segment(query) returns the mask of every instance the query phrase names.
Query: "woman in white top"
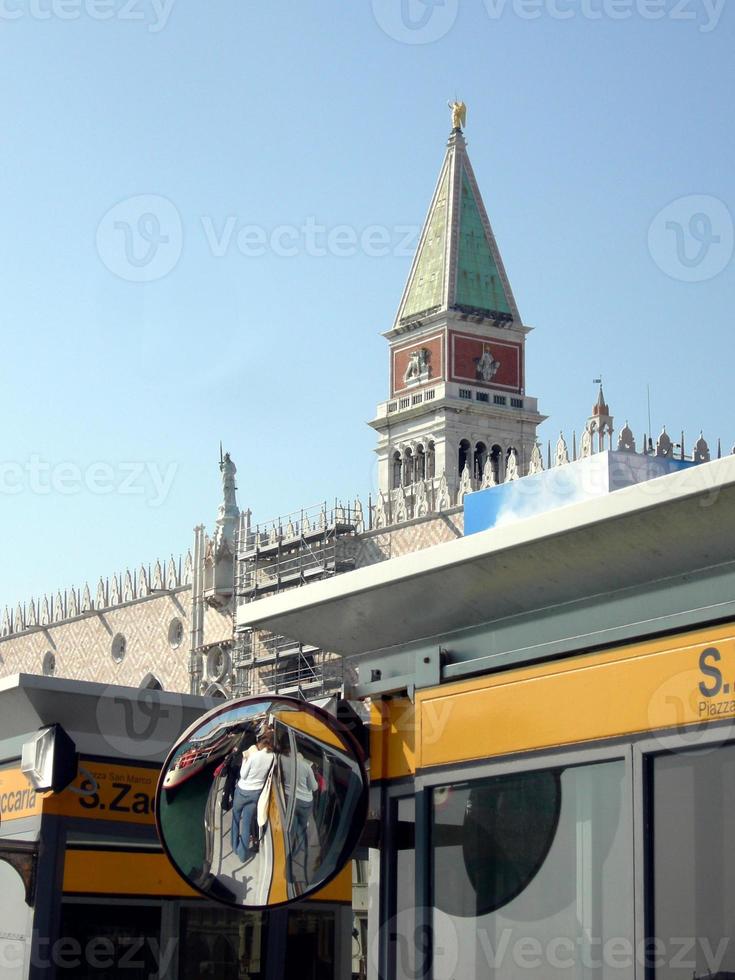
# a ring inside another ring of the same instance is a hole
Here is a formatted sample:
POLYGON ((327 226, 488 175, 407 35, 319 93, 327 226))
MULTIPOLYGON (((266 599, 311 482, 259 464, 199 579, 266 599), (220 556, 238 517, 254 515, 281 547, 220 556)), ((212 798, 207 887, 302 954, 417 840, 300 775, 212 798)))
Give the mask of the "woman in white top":
POLYGON ((257 808, 258 800, 268 778, 274 758, 269 739, 263 736, 256 744, 256 751, 246 755, 243 760, 233 799, 231 837, 232 849, 243 862, 257 850, 251 825, 257 808))

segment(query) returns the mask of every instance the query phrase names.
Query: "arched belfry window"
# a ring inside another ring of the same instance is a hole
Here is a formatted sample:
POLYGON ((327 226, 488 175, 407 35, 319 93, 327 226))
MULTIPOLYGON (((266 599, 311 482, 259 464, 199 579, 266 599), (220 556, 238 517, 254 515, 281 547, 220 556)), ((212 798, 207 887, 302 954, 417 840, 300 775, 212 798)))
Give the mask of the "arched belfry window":
POLYGON ((501 463, 503 455, 502 448, 496 444, 492 446, 490 454, 491 464, 494 477, 496 484, 500 483, 502 478, 501 469, 501 463))
POLYGON ((403 482, 404 486, 410 486, 414 481, 414 459, 412 450, 409 448, 405 450, 403 464, 403 482))
POLYGON ((402 462, 400 452, 396 451, 393 455, 392 464, 392 485, 393 489, 399 488, 401 484, 402 462))
POLYGON ((471 446, 468 440, 464 439, 459 443, 458 462, 458 472, 461 477, 466 465, 470 464, 471 450, 471 446))
POLYGON ((423 481, 426 477, 426 455, 423 445, 419 445, 416 450, 415 469, 415 477, 416 481, 423 481))
POLYGON ((478 442, 475 447, 474 456, 474 479, 482 481, 484 469, 487 459, 487 448, 484 442, 478 442))
POLYGON ((433 441, 431 441, 427 444, 426 453, 426 466, 425 464, 426 479, 434 479, 436 471, 435 462, 435 446, 433 441))

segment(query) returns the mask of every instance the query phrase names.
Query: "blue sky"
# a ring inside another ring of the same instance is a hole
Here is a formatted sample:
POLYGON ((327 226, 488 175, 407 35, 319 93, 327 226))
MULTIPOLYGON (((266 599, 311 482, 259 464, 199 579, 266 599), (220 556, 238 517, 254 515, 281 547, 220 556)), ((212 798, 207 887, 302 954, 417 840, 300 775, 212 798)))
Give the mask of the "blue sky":
POLYGON ((380 335, 392 322, 411 260, 404 240, 424 219, 450 130, 446 101, 456 95, 468 102, 468 148, 522 315, 536 329, 527 342, 527 389, 550 419, 540 431, 544 440, 582 426, 595 395, 592 379, 602 372, 612 412, 641 434, 647 427, 646 386, 651 385, 653 427, 735 443, 731 400, 735 185, 732 107, 735 10, 715 0, 478 0, 448 0, 428 8, 419 0, 253 2, 238 0, 0 0, 2 272, 0 396, 3 423, 0 456, 0 605, 88 580, 189 548, 193 524, 213 522, 219 498, 218 447, 221 438, 238 465, 239 498, 259 520, 334 496, 365 495, 375 483, 374 434, 365 424, 387 393, 387 344, 380 335), (374 225, 383 230, 381 256, 354 245, 374 225), (304 228, 331 231, 329 248, 304 228))

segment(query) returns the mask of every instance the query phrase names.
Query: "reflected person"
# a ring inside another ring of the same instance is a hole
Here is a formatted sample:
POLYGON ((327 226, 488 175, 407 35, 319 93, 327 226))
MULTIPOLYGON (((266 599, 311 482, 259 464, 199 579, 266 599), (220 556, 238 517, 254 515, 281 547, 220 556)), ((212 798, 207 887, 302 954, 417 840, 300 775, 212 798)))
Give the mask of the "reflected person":
MULTIPOLYGON (((295 881, 294 869, 298 859, 303 871, 302 882, 307 882, 308 848, 308 830, 313 808, 313 794, 319 787, 311 765, 300 752, 296 752, 294 806, 290 838, 289 869, 289 881, 295 881)), ((288 751, 286 749, 283 767, 284 780, 287 797, 291 795, 293 771, 288 751)))
POLYGON ((258 844, 252 832, 252 824, 257 808, 258 800, 267 780, 274 761, 270 738, 266 735, 261 735, 257 741, 255 750, 244 757, 234 795, 232 810, 231 842, 233 851, 243 863, 257 851, 258 844))

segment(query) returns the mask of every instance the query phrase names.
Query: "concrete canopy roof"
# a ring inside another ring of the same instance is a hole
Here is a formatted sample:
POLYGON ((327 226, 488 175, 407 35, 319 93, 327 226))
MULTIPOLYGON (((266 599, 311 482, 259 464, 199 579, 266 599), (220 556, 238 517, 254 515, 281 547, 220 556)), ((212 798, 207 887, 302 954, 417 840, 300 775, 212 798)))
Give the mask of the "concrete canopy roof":
POLYGON ((141 689, 17 673, 0 680, 0 761, 11 758, 16 744, 9 745, 13 739, 19 740, 17 749, 26 735, 51 724, 61 724, 75 742, 79 752, 112 757, 141 758, 149 762, 161 762, 180 733, 213 705, 207 698, 169 692, 146 692, 141 689))
POLYGON ((539 609, 715 566, 735 559, 735 457, 728 457, 589 500, 413 553, 241 606, 237 618, 239 627, 263 628, 344 655, 364 654, 539 609))

